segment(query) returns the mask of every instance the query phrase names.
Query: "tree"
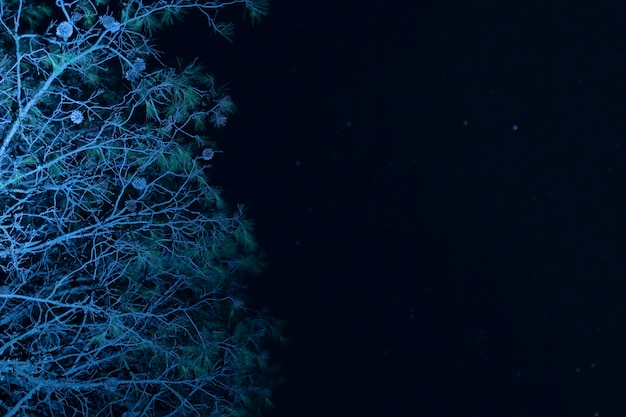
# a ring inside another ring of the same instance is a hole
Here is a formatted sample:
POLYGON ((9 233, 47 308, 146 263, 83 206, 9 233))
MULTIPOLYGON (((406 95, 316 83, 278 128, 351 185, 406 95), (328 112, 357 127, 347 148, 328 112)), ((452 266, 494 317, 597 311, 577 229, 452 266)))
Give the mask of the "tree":
POLYGON ((0 412, 3 416, 234 416, 252 413, 270 403, 265 338, 280 335, 270 316, 251 310, 242 302, 242 276, 259 268, 261 261, 250 223, 240 207, 231 211, 207 177, 208 164, 216 151, 203 132, 207 126, 222 127, 234 109, 233 101, 198 64, 170 68, 162 63, 152 37, 154 32, 180 19, 187 12, 202 13, 214 31, 229 38, 233 27, 216 19, 222 8, 240 3, 255 20, 267 12, 266 0, 130 0, 118 3, 108 0, 57 0, 54 7, 47 1, 1 0, 0 5, 0 177, 0 412))

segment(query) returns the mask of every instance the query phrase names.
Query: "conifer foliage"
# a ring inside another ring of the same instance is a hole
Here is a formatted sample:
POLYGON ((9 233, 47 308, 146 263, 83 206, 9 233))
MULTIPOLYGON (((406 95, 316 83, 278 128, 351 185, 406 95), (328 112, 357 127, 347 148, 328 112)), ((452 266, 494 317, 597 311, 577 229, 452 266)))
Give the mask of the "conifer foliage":
POLYGON ((234 109, 232 100, 201 67, 195 64, 171 68, 163 64, 153 41, 155 32, 191 13, 201 13, 216 32, 229 38, 233 27, 217 19, 223 7, 243 6, 254 20, 267 12, 265 0, 70 0, 0 0, 0 184, 0 416, 80 417, 225 416, 249 415, 270 404, 265 343, 268 337, 279 337, 273 319, 248 308, 242 300, 242 275, 259 267, 258 249, 242 207, 230 211, 206 176, 216 148, 207 138, 204 129, 223 126, 234 109))

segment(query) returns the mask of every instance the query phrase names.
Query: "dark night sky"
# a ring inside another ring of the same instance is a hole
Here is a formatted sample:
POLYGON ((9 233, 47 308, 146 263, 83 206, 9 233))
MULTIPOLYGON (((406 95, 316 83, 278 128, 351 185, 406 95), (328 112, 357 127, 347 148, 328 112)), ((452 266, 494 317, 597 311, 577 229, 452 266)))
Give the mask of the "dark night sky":
POLYGON ((601 416, 624 415, 623 390, 626 308, 626 1, 600 2, 530 0, 462 2, 359 1, 293 2, 274 0, 270 16, 252 28, 239 10, 229 16, 237 22, 238 35, 233 46, 208 35, 193 19, 170 36, 182 56, 201 55, 206 67, 228 86, 240 110, 229 126, 212 135, 224 151, 215 162, 213 180, 224 187, 227 200, 246 204, 271 265, 249 288, 255 304, 269 306, 276 316, 287 321, 290 347, 275 354, 284 363, 288 383, 276 395, 276 410, 269 416, 486 416, 601 416))

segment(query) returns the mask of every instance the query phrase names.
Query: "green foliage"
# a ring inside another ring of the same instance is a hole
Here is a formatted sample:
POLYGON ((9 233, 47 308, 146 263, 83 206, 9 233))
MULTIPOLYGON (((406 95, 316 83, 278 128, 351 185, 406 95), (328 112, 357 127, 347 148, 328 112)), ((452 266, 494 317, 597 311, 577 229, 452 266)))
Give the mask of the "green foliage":
POLYGON ((138 32, 145 33, 151 38, 155 32, 182 19, 186 12, 182 7, 175 7, 165 8, 150 14, 137 17, 138 13, 138 4, 135 2, 128 2, 123 9, 121 15, 121 22, 126 23, 129 29, 138 32))
MULTIPOLYGON (((48 3, 38 3, 30 1, 20 1, 22 9, 20 24, 26 24, 30 30, 31 30, 48 20, 52 17, 53 10, 48 3)), ((5 1, 2 3, 7 3, 8 8, 17 6, 18 1, 13 0, 11 1, 5 1)))
POLYGON ((192 121, 198 128, 203 126, 206 115, 197 111, 204 99, 215 95, 214 80, 212 76, 203 72, 202 66, 197 64, 191 64, 178 71, 171 69, 158 71, 142 79, 136 90, 138 95, 137 101, 145 105, 146 120, 169 120, 173 123, 180 123, 188 120, 194 114, 192 121))
POLYGON ((182 145, 176 144, 172 144, 171 152, 159 154, 157 161, 162 172, 172 171, 173 172, 187 172, 193 168, 193 160, 190 154, 182 145))
POLYGON ((77 0, 76 4, 76 8, 83 16, 81 23, 84 28, 89 28, 93 26, 96 22, 98 17, 98 11, 96 7, 100 7, 105 6, 109 3, 109 0, 77 0))
POLYGON ((210 374, 215 368, 217 360, 219 356, 219 349, 214 346, 212 350, 210 345, 205 345, 207 348, 197 343, 188 345, 179 348, 179 362, 177 367, 178 375, 183 378, 193 378, 204 377, 210 374))
POLYGON ((260 19, 268 14, 269 10, 269 0, 258 0, 246 2, 246 8, 249 13, 251 19, 253 23, 257 23, 260 19))

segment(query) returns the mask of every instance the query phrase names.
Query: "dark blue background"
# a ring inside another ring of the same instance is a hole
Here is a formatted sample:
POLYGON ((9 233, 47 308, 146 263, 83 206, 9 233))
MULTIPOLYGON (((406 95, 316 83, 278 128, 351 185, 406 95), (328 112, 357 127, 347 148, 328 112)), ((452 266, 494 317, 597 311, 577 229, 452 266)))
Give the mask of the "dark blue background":
POLYGON ((216 38, 193 16, 161 40, 189 60, 198 54, 220 82, 227 82, 240 110, 228 127, 211 134, 225 152, 214 161, 213 182, 224 187, 227 200, 246 204, 271 265, 263 276, 250 282, 253 302, 287 321, 290 348, 274 353, 284 364, 288 382, 276 395, 274 416, 544 416, 622 415, 626 318, 626 238, 626 2, 538 1, 350 1, 296 2, 274 0, 270 15, 252 28, 239 9, 225 16, 238 24, 234 46, 216 38))

